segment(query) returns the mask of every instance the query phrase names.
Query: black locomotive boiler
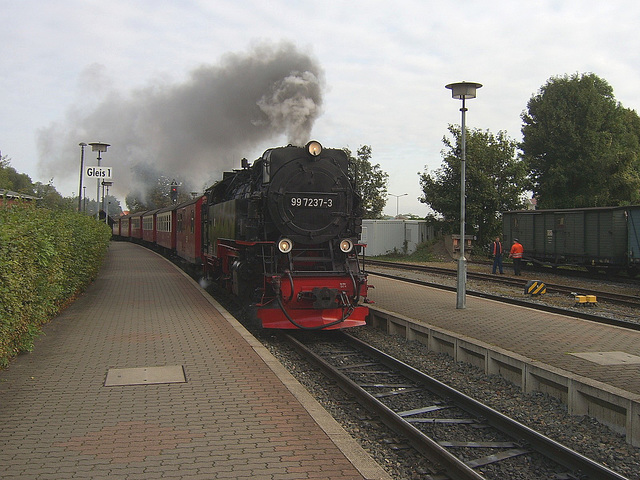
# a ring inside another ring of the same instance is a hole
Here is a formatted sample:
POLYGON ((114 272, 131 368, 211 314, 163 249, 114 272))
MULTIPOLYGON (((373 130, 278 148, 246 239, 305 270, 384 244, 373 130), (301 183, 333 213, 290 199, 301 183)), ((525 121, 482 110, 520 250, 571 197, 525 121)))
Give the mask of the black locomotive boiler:
POLYGON ((356 243, 362 228, 360 196, 356 193, 355 181, 349 170, 349 159, 343 150, 325 149, 317 141, 311 141, 304 148, 292 146, 269 149, 252 164, 243 159, 241 169, 225 173, 222 179, 206 191, 202 208, 203 242, 203 262, 206 274, 217 279, 236 295, 257 305, 257 315, 263 327, 287 329, 295 328, 316 329, 342 328, 364 324, 369 309, 360 303, 367 301, 367 277, 363 269, 363 246, 356 243))

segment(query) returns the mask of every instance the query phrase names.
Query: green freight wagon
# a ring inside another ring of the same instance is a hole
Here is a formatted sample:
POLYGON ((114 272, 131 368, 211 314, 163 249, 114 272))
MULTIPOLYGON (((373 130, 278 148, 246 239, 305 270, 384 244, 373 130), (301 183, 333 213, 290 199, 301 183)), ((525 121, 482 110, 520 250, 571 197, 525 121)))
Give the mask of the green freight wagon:
POLYGON ((624 207, 600 207, 577 209, 526 210, 503 212, 503 231, 505 246, 509 246, 516 237, 524 246, 524 262, 556 267, 561 265, 582 266, 593 272, 602 271, 613 273, 624 270, 634 277, 640 270, 640 206, 626 206, 624 207))

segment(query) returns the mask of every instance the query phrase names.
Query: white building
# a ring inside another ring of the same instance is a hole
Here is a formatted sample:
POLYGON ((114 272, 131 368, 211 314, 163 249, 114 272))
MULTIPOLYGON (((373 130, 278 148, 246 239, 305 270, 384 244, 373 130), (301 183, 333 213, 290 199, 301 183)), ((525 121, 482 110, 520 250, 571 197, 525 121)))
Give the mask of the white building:
POLYGON ((434 238, 433 226, 428 226, 426 220, 377 220, 363 219, 360 241, 367 245, 365 252, 367 256, 377 256, 395 252, 409 254, 413 253, 419 244, 434 238))

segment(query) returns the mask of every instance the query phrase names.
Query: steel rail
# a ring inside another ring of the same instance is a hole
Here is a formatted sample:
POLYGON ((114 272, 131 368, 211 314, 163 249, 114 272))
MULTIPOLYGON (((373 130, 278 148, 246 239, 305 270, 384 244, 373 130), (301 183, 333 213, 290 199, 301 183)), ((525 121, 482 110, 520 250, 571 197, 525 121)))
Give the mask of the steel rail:
MULTIPOLYGON (((608 325, 617 326, 632 330, 640 330, 640 323, 611 318, 593 314, 586 312, 580 312, 563 308, 526 301, 467 289, 467 295, 494 300, 500 302, 511 304, 572 317, 608 325)), ((457 287, 442 285, 437 283, 420 280, 406 278, 380 272, 370 272, 368 274, 434 288, 455 292, 457 287)))
POLYGON ((414 427, 334 367, 291 335, 285 335, 288 341, 317 366, 329 377, 335 380, 343 390, 356 397, 361 404, 378 415, 387 426, 412 442, 412 447, 433 461, 439 464, 452 480, 483 480, 484 478, 437 443, 414 427))
POLYGON ((464 394, 426 374, 366 343, 344 332, 343 335, 362 350, 373 356, 391 368, 397 369, 409 378, 424 385, 445 397, 451 398, 456 405, 478 417, 483 418, 484 422, 525 444, 530 445, 538 452, 562 465, 566 468, 577 470, 593 479, 604 480, 612 479, 623 480, 625 477, 534 430, 464 394))
MULTIPOLYGON (((341 331, 342 338, 359 351, 364 353, 394 371, 399 372, 406 378, 424 387, 435 394, 446 399, 457 407, 477 418, 482 418, 482 422, 500 431, 520 444, 526 444, 529 450, 533 450, 573 472, 577 472, 594 480, 627 480, 625 477, 481 403, 424 373, 346 333, 341 331)), ((358 398, 361 403, 381 418, 385 424, 411 441, 411 446, 431 460, 436 462, 452 480, 485 479, 470 466, 450 453, 442 446, 427 436, 356 383, 320 356, 290 335, 286 335, 287 339, 301 352, 326 374, 337 382, 341 388, 358 398)))
MULTIPOLYGON (((431 273, 449 276, 457 276, 456 270, 440 267, 428 266, 413 264, 384 262, 369 259, 367 263, 370 266, 374 266, 390 268, 395 268, 403 270, 410 270, 431 273)), ((612 303, 634 307, 640 307, 640 295, 626 295, 590 289, 589 293, 596 295, 598 299, 612 303)), ((467 271, 467 277, 473 279, 503 284, 515 287, 523 288, 525 284, 522 279, 517 279, 510 277, 498 276, 491 274, 467 271)), ((548 292, 554 292, 566 294, 570 294, 579 290, 577 287, 544 282, 548 292)))

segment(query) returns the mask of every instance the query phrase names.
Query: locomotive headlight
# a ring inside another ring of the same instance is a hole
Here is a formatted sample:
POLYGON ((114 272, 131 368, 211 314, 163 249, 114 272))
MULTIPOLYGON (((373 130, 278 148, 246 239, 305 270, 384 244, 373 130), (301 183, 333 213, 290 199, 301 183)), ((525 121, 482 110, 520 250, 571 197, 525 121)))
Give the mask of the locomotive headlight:
POLYGON ((315 141, 310 141, 306 146, 307 151, 313 156, 319 156, 322 151, 322 146, 319 142, 315 141))
POLYGON ((293 244, 291 240, 287 238, 283 238, 279 240, 278 244, 278 248, 281 253, 288 253, 292 250, 293 244))
POLYGON ((345 253, 351 252, 354 246, 353 242, 349 239, 342 239, 340 243, 340 250, 345 253))

